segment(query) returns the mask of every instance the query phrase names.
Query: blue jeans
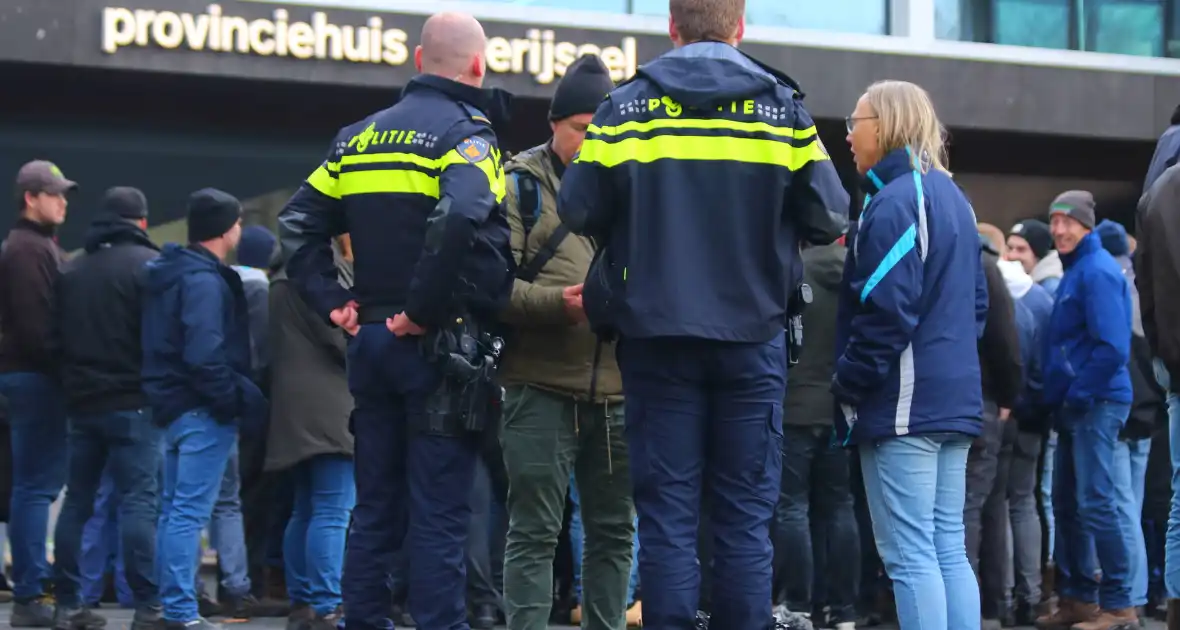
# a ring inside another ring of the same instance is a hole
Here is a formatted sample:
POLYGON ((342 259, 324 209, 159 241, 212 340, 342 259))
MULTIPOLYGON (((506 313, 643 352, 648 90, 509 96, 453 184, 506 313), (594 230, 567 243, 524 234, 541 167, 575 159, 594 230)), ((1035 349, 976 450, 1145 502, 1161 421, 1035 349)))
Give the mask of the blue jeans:
MULTIPOLYGON (((221 587, 228 596, 238 598, 251 593, 251 583, 248 572, 248 561, 241 505, 241 483, 238 442, 236 438, 227 461, 218 493, 208 524, 210 546, 217 552, 221 587)), ((198 593, 206 591, 197 571, 195 585, 198 593)), ((198 561, 200 556, 198 544, 198 561)))
POLYGON ((1155 359, 1154 364, 1156 378, 1160 385, 1167 393, 1167 405, 1169 421, 1169 435, 1172 470, 1172 486, 1173 490, 1165 544, 1165 565, 1164 584, 1167 596, 1171 599, 1180 599, 1180 395, 1171 386, 1171 380, 1169 372, 1160 359, 1155 359))
MULTIPOLYGON (((93 515, 87 521, 83 529, 81 554, 78 561, 79 568, 81 599, 85 605, 96 605, 101 601, 105 590, 105 579, 108 574, 114 574, 117 597, 120 605, 125 608, 134 606, 134 599, 126 580, 122 555, 118 514, 119 502, 111 472, 113 465, 109 460, 101 478, 95 502, 93 515)), ((158 519, 153 517, 152 523, 153 529, 158 519)), ((154 541, 151 551, 154 557, 154 541)), ((152 576, 154 582, 154 570, 152 576)))
POLYGON ((94 415, 80 415, 70 420, 68 489, 55 531, 55 595, 60 604, 70 607, 82 605, 79 559, 82 549, 83 530, 93 514, 100 484, 108 465, 113 485, 113 498, 118 504, 119 516, 118 521, 125 572, 137 607, 155 606, 159 600, 155 577, 156 533, 159 500, 158 475, 160 460, 160 430, 153 422, 150 410, 145 408, 94 415))
POLYGON ((874 537, 886 571, 892 580, 900 628, 908 630, 977 630, 980 626, 980 589, 967 556, 963 518, 966 496, 966 470, 971 438, 958 434, 897 437, 859 446, 866 496, 872 518, 874 537))
POLYGON ((1051 430, 1044 446, 1045 454, 1040 489, 1042 510, 1046 527, 1046 533, 1047 557, 1054 558, 1056 535, 1053 502, 1053 484, 1056 455, 1058 440, 1057 431, 1051 430))
POLYGON ((1126 463, 1117 460, 1115 471, 1118 476, 1115 480, 1120 520, 1128 535, 1126 542, 1129 554, 1132 606, 1145 606, 1148 598, 1148 561, 1142 519, 1148 456, 1151 448, 1151 438, 1139 440, 1123 441, 1116 452, 1116 458, 1126 458, 1126 463))
POLYGON ((198 409, 186 413, 173 421, 165 430, 165 447, 164 478, 157 552, 157 568, 165 620, 186 623, 199 618, 195 587, 201 529, 209 521, 222 486, 227 464, 237 439, 237 426, 217 422, 206 411, 198 409))
MULTIPOLYGON (((570 546, 573 563, 573 587, 575 601, 580 603, 582 590, 581 585, 581 572, 583 556, 584 538, 584 530, 581 516, 580 499, 577 489, 575 475, 571 474, 570 483, 570 496, 573 508, 569 529, 570 546)), ((635 518, 636 530, 633 545, 632 567, 627 595, 628 606, 635 604, 635 596, 639 583, 639 575, 638 560, 639 550, 638 517, 635 518)))
POLYGON ((8 399, 11 430, 12 460, 12 487, 8 536, 12 552, 12 582, 14 598, 18 601, 28 601, 43 595, 43 581, 51 576, 47 553, 49 505, 57 499, 66 481, 67 469, 67 416, 61 391, 50 377, 37 373, 0 373, 0 393, 8 399))
POLYGON ((308 603, 320 616, 332 613, 342 602, 340 582, 344 559, 345 541, 349 522, 356 498, 353 464, 350 458, 334 455, 322 455, 300 462, 291 471, 295 486, 295 498, 293 511, 285 531, 283 543, 288 592, 293 603, 308 603))
POLYGON ((1130 484, 1130 466, 1125 443, 1117 439, 1129 412, 1129 404, 1100 402, 1084 410, 1064 409, 1060 412, 1058 444, 1055 467, 1054 505, 1058 540, 1055 551, 1055 559, 1061 578, 1058 588, 1059 596, 1087 603, 1098 603, 1103 610, 1120 610, 1132 606, 1132 594, 1130 552, 1127 542, 1133 534, 1119 515, 1118 483, 1130 484), (1103 574, 1101 584, 1095 579, 1094 550, 1103 574))

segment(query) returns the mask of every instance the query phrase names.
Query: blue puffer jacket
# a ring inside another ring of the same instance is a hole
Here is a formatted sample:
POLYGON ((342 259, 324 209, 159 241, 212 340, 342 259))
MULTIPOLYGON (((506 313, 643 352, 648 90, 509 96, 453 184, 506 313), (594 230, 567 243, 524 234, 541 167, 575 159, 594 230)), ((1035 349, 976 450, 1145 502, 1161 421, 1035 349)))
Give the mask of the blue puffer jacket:
POLYGON ((267 417, 266 400, 251 379, 251 349, 248 311, 240 277, 203 248, 168 244, 161 255, 147 264, 141 336, 143 348, 143 386, 158 424, 166 425, 185 413, 201 409, 223 423, 240 423, 249 431, 263 426, 267 417))
POLYGON ((868 442, 890 437, 946 432, 977 435, 981 429, 982 396, 977 344, 986 317, 988 298, 974 214, 968 201, 946 173, 934 170, 924 175, 914 168, 908 150, 892 151, 868 172, 864 186, 869 195, 845 264, 845 287, 842 292, 837 337, 837 360, 832 390, 840 409, 836 417, 836 435, 845 444, 868 442))
POLYGON ((1132 400, 1132 388, 1128 366, 1132 326, 1132 307, 1129 289, 1117 262, 1102 246, 1099 235, 1093 232, 1081 240, 1074 251, 1061 255, 1065 273, 1058 288, 1054 308, 1045 337, 1043 368, 1044 387, 1041 401, 1054 410, 1062 406, 1084 408, 1103 401, 1129 404, 1132 400))

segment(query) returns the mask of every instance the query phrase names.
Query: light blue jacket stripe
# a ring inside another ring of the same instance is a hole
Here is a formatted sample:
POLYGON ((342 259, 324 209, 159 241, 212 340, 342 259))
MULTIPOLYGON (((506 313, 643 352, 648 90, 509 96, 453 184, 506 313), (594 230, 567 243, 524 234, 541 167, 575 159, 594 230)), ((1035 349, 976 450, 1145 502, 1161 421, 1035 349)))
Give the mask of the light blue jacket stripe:
POLYGON ((869 170, 866 174, 871 181, 879 190, 883 190, 885 188, 885 184, 882 181, 876 174, 869 170))
POLYGON ((902 235, 886 255, 866 283, 862 291, 861 298, 862 303, 866 302, 871 292, 902 258, 914 249, 917 236, 916 226, 911 225, 902 235))

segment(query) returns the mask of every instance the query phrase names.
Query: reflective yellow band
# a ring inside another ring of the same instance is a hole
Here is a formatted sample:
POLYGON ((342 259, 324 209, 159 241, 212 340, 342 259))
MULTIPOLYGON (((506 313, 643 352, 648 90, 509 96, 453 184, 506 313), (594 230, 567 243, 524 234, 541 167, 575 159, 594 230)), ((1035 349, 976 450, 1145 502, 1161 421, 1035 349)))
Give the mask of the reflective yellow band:
POLYGON ((397 163, 409 163, 425 168, 440 169, 442 160, 427 158, 413 153, 375 153, 369 154, 346 155, 341 158, 341 165, 369 164, 390 162, 397 163))
POLYGON ((320 166, 306 180, 309 185, 325 196, 335 199, 339 199, 340 195, 338 188, 338 180, 331 174, 325 166, 320 166))
POLYGON ((341 197, 351 195, 385 193, 419 194, 435 199, 439 198, 439 182, 437 177, 417 171, 392 169, 388 170, 380 170, 345 172, 340 174, 338 191, 341 197))
POLYGON ((325 165, 328 171, 331 172, 339 173, 341 169, 341 162, 327 162, 325 165))
POLYGON ((772 140, 734 137, 658 136, 650 139, 628 138, 613 143, 595 139, 585 139, 577 161, 581 163, 594 163, 609 168, 630 161, 648 163, 663 159, 728 161, 744 163, 779 165, 794 171, 813 161, 821 161, 829 159, 817 142, 812 142, 804 147, 795 147, 785 142, 772 140))
POLYGON ((817 131, 814 126, 803 129, 797 129, 776 126, 763 122, 744 122, 721 119, 657 119, 643 122, 631 121, 615 126, 602 126, 590 125, 587 133, 608 136, 619 135, 630 132, 648 132, 659 129, 675 129, 728 130, 750 132, 759 132, 797 139, 805 139, 816 135, 817 131))

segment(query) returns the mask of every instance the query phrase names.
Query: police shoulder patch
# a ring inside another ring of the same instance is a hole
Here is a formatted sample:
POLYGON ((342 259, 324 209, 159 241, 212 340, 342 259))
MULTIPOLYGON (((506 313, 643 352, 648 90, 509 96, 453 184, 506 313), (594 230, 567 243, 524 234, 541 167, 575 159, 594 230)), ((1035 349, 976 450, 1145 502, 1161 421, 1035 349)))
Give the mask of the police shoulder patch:
POLYGON ((489 156, 491 149, 490 143, 485 139, 473 136, 465 139, 456 147, 456 151, 467 161, 471 163, 476 163, 485 159, 489 156))

